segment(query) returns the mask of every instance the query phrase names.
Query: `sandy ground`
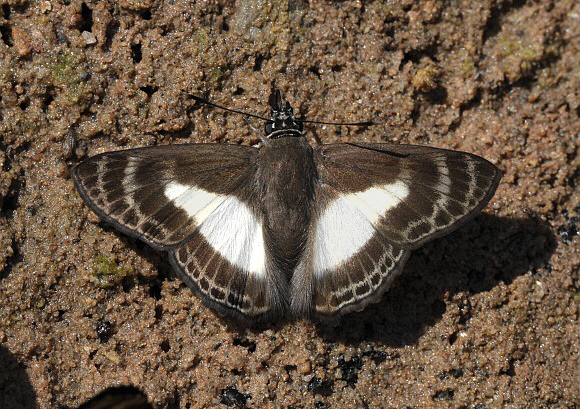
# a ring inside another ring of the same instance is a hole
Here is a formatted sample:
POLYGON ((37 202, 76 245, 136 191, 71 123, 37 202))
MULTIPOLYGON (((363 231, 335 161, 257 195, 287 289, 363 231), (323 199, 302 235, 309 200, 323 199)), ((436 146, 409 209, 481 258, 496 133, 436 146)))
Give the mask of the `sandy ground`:
POLYGON ((3 0, 0 5, 0 408, 73 408, 110 385, 136 385, 156 408, 516 408, 574 408, 580 406, 579 353, 580 175, 579 168, 580 98, 580 3, 574 0, 536 1, 286 1, 244 0, 234 2, 168 0, 70 1, 3 0), (91 213, 74 190, 68 170, 84 158, 103 151, 170 143, 215 142, 253 144, 259 140, 243 117, 196 104, 189 95, 203 95, 220 104, 267 116, 267 96, 273 84, 280 87, 297 111, 310 119, 344 121, 376 120, 382 124, 368 128, 311 127, 309 138, 325 141, 395 141, 469 151, 486 157, 505 172, 497 192, 483 214, 457 231, 414 252, 405 269, 381 302, 346 318, 336 329, 290 319, 262 330, 242 328, 220 318, 203 306, 171 271, 166 256, 116 232, 91 213))

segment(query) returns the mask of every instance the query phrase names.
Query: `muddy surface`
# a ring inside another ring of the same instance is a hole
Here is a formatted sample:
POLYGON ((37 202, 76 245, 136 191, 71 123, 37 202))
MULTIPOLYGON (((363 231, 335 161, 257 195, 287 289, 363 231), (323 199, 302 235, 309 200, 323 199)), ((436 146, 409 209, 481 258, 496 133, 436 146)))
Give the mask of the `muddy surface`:
POLYGON ((236 2, 131 0, 119 1, 4 1, 0 4, 0 408, 71 408, 112 385, 133 385, 144 391, 155 408, 430 408, 575 408, 580 400, 579 363, 578 285, 580 208, 579 138, 580 128, 580 4, 576 1, 442 1, 360 2, 240 0, 236 2), (479 153, 505 172, 497 193, 481 215, 457 231, 414 252, 401 275, 379 303, 346 318, 335 328, 290 319, 261 330, 241 328, 209 311, 172 272, 166 256, 116 232, 91 213, 75 191, 68 170, 79 161, 102 151, 160 144, 202 142, 254 144, 260 139, 249 125, 261 128, 261 123, 195 103, 190 94, 205 96, 217 103, 267 116, 267 97, 273 84, 281 89, 299 114, 312 119, 347 122, 373 120, 381 123, 370 128, 317 126, 310 129, 310 141, 385 141, 420 144, 479 153))

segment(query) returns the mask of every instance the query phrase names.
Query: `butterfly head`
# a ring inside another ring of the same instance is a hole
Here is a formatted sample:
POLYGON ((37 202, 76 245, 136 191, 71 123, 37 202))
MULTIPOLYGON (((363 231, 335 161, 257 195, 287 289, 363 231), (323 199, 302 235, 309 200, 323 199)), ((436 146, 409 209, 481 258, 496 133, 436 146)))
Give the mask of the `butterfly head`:
POLYGON ((284 105, 282 100, 280 91, 276 89, 271 94, 269 100, 269 104, 271 108, 271 119, 266 123, 265 128, 266 137, 273 139, 289 136, 301 136, 303 133, 303 125, 302 121, 296 119, 294 115, 293 109, 287 100, 284 105))

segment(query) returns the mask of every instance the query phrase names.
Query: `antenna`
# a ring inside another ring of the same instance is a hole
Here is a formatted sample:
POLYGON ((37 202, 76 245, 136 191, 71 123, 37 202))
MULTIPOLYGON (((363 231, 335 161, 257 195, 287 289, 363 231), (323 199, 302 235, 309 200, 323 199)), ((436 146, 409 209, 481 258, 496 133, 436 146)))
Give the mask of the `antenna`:
MULTIPOLYGON (((205 98, 196 96, 194 95, 190 95, 191 98, 200 103, 217 108, 227 111, 262 120, 266 122, 271 120, 258 115, 239 110, 228 108, 214 103, 210 101, 205 98)), ((322 125, 345 126, 368 126, 377 125, 378 123, 373 121, 351 122, 332 122, 322 121, 308 120, 297 118, 295 118, 296 121, 304 123, 318 124, 322 125)))
POLYGON ((227 111, 259 119, 264 121, 268 121, 270 120, 257 115, 245 112, 240 110, 232 109, 213 103, 208 100, 204 98, 193 95, 190 95, 191 98, 200 103, 227 111))

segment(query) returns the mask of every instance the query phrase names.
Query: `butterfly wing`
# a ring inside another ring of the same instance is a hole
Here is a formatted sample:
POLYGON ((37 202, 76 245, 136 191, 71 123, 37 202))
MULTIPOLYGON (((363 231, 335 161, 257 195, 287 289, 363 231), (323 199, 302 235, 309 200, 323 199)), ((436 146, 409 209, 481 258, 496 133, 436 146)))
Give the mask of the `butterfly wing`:
POLYGON ((315 156, 320 184, 317 191, 316 214, 312 220, 310 237, 306 252, 292 280, 292 309, 299 314, 311 310, 321 320, 330 319, 336 315, 362 309, 371 302, 376 302, 402 268, 411 250, 434 238, 447 234, 477 214, 493 196, 501 177, 500 170, 483 158, 468 153, 411 145, 371 144, 334 144, 317 147, 315 156))
POLYGON ((152 405, 148 403, 146 395, 138 389, 132 386, 117 386, 108 388, 92 398, 88 401, 80 405, 77 409, 152 409, 152 405))
POLYGON ((188 286, 208 304, 222 313, 230 313, 242 319, 251 320, 259 318, 283 307, 280 278, 272 276, 268 267, 268 256, 262 232, 262 215, 258 213, 251 187, 256 173, 257 148, 220 144, 194 144, 143 148, 100 154, 83 162, 73 169, 72 178, 81 196, 95 213, 124 233, 142 240, 156 249, 169 251, 172 265, 188 286))

